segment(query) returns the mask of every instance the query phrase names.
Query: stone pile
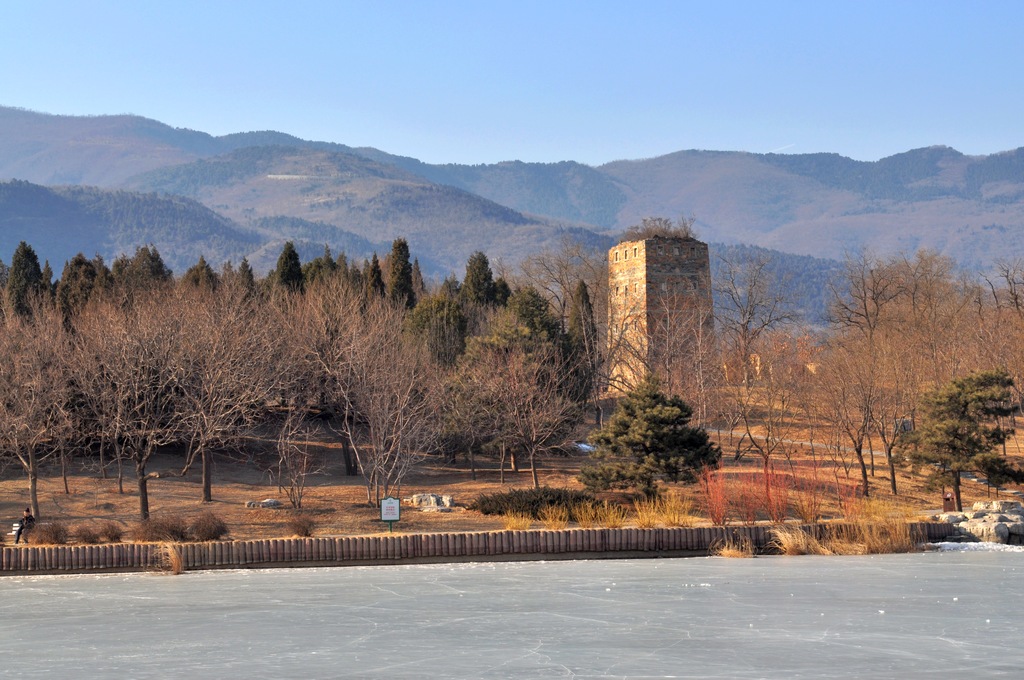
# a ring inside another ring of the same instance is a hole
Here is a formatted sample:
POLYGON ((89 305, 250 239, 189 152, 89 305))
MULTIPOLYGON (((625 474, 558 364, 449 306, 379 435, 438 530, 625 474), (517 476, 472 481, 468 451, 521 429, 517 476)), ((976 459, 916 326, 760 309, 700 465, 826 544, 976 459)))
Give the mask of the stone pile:
POLYGON ((405 503, 419 508, 424 512, 453 512, 456 508, 453 496, 429 493, 424 494, 415 494, 410 497, 404 499, 405 503))
POLYGON ((988 542, 1015 545, 1024 545, 1024 508, 1019 501, 995 500, 974 503, 971 511, 960 513, 944 513, 937 516, 935 520, 957 525, 957 536, 945 540, 969 542, 988 542))

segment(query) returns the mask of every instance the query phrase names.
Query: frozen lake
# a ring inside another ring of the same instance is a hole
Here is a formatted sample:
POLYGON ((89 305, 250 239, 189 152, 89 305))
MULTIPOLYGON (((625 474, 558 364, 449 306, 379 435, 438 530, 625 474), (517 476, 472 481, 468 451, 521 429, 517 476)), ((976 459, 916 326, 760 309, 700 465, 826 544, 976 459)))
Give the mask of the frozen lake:
POLYGON ((1024 663, 1021 631, 1024 626, 1024 552, 951 552, 865 557, 761 557, 748 560, 711 558, 542 562, 193 572, 177 576, 151 574, 0 577, 1 676, 53 678, 420 678, 892 678, 942 674, 946 677, 1020 677, 1024 663))

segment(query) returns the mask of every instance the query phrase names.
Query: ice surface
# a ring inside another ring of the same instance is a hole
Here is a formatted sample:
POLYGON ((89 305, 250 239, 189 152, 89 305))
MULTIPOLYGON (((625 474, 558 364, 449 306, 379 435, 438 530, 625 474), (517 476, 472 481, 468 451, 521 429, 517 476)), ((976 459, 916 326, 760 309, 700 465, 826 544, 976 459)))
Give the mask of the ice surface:
POLYGON ((1013 552, 959 551, 867 557, 765 557, 731 560, 716 558, 498 563, 316 569, 212 571, 170 576, 150 574, 0 578, 0 622, 4 652, 0 675, 16 677, 133 678, 510 678, 533 677, 606 678, 889 678, 941 674, 948 677, 1019 676, 1024 660, 1019 641, 1024 590, 1024 555, 1013 552))

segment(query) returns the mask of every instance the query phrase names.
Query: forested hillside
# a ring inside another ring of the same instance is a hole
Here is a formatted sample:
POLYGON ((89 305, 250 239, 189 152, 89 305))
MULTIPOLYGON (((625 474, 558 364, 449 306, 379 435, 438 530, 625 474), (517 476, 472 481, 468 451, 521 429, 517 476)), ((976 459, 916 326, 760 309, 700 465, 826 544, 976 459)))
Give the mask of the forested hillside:
POLYGON ((90 257, 99 253, 109 260, 119 253, 132 253, 138 246, 150 244, 157 246, 169 266, 176 271, 182 271, 196 262, 201 254, 214 263, 229 260, 237 261, 259 246, 261 238, 257 233, 242 228, 199 203, 183 197, 105 190, 83 187, 44 187, 21 181, 0 183, 0 253, 8 258, 21 240, 30 241, 42 258, 50 260, 55 271, 59 271, 64 262, 80 252, 90 257))

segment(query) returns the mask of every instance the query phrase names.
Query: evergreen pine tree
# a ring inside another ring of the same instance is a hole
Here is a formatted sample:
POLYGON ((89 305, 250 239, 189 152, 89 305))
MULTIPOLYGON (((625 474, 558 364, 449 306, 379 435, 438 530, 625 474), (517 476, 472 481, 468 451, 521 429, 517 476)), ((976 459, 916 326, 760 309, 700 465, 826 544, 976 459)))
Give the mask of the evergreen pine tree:
POLYGON ((32 298, 39 295, 43 290, 42 274, 37 257, 33 249, 25 241, 21 241, 14 252, 8 274, 6 289, 6 297, 8 306, 14 313, 24 316, 29 315, 32 298))
POLYGON ((462 284, 462 295, 467 302, 482 305, 495 305, 496 297, 495 283, 488 259, 484 253, 477 251, 472 254, 467 261, 466 274, 462 284))
POLYGON ((394 240, 390 254, 387 260, 388 273, 386 283, 387 295, 392 301, 409 309, 415 306, 415 294, 413 286, 412 266, 410 262, 410 253, 406 239, 399 238, 394 240))
POLYGON ((426 286, 418 260, 418 258, 414 258, 412 266, 412 279, 413 291, 415 298, 417 301, 423 298, 426 294, 426 286))
POLYGON ((591 490, 634 489, 650 497, 656 495, 658 480, 693 482, 701 468, 717 465, 722 453, 702 428, 690 427, 692 410, 683 400, 662 393, 655 378, 648 376, 638 387, 620 400, 616 410, 605 425, 591 436, 590 441, 597 447, 591 457, 597 462, 581 469, 580 481, 591 490))
POLYGON ((217 275, 201 255, 197 263, 188 269, 182 277, 182 283, 188 285, 209 290, 215 290, 220 282, 218 275, 217 275))
POLYGON ((376 253, 373 253, 371 260, 368 261, 362 274, 364 289, 364 295, 366 299, 370 299, 374 297, 384 297, 386 291, 380 264, 376 253))
POLYGON ((57 307, 65 319, 69 319, 78 313, 86 304, 96 289, 98 276, 95 262, 87 259, 82 253, 78 253, 69 261, 65 263, 56 293, 57 307))
POLYGON ((299 292, 303 291, 303 274, 298 254, 292 241, 286 242, 278 259, 273 278, 275 284, 287 290, 299 292))
POLYGON ((56 287, 56 282, 53 282, 53 271, 47 258, 44 262, 44 265, 41 272, 41 286, 48 302, 52 303, 54 299, 56 287))
POLYGON ((255 290, 255 286, 256 286, 254 273, 247 259, 243 257, 237 272, 240 282, 245 289, 250 291, 255 290))
POLYGON ((582 280, 577 284, 570 306, 566 336, 566 352, 571 376, 573 397, 579 402, 588 398, 593 390, 597 364, 597 327, 587 285, 582 280))

